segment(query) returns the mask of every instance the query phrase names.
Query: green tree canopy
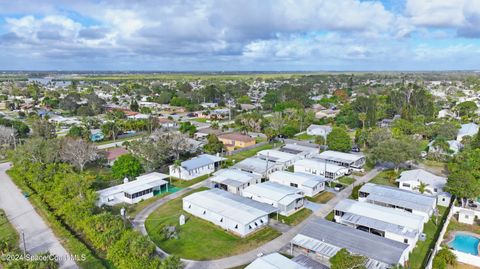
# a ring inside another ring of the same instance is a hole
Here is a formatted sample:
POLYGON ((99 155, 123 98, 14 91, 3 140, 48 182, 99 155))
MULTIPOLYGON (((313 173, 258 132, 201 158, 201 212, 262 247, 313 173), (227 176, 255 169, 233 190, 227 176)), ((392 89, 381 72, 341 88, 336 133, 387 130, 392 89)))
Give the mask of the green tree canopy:
POLYGON ((217 136, 213 134, 209 134, 207 137, 207 143, 204 147, 204 151, 208 153, 213 154, 221 152, 224 148, 224 144, 219 140, 217 136))
POLYGON ((348 152, 351 151, 352 145, 352 141, 349 135, 344 128, 334 127, 327 137, 327 144, 329 149, 332 150, 344 152, 348 152))
POLYGON ((141 174, 144 170, 142 166, 140 161, 132 155, 130 154, 127 154, 120 156, 114 163, 112 167, 112 173, 114 177, 114 178, 119 179, 126 178, 124 177, 132 178, 136 177, 141 174))
POLYGON ((454 160, 449 165, 450 174, 449 174, 446 186, 446 190, 460 199, 462 203, 462 206, 466 206, 466 199, 477 199, 480 195, 480 149, 467 149, 456 156, 454 160))
POLYGON ((399 139, 393 138, 384 141, 378 144, 372 151, 372 155, 373 159, 380 162, 393 163, 397 169, 400 164, 401 164, 409 160, 413 160, 417 159, 420 155, 420 149, 418 143, 414 140, 408 137, 404 137, 399 139))
POLYGON ((333 256, 329 259, 331 265, 331 269, 366 269, 366 263, 368 259, 364 256, 351 254, 347 249, 343 248, 342 248, 333 256))

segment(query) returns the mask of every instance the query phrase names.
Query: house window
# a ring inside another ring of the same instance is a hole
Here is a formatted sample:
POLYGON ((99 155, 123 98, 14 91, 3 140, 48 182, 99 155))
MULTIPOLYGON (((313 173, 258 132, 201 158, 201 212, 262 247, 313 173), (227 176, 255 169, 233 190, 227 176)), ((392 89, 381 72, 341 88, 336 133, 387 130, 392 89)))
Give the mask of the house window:
POLYGON ((434 192, 437 192, 438 191, 437 188, 434 188, 434 192))
POLYGON ((408 239, 404 239, 404 243, 408 244, 408 239))
POLYGON ((221 217, 220 222, 223 222, 223 218, 222 219, 221 217))
POLYGON ((470 217, 467 215, 465 215, 464 218, 467 219, 470 217))
POLYGON ((235 229, 238 229, 238 225, 239 224, 235 225, 235 229))
POLYGON ((203 215, 207 214, 206 213, 206 211, 203 211, 203 215))
POLYGON ((190 210, 191 206, 191 205, 189 205, 188 207, 190 210))
POLYGON ((290 186, 293 187, 298 188, 298 184, 292 183, 290 183, 290 186))
POLYGON ((260 222, 263 224, 264 222, 261 218, 260 222))
POLYGON ((252 227, 253 226, 249 225, 249 229, 252 229, 252 227))
POLYGON ((401 184, 403 185, 401 186, 406 187, 410 188, 410 184, 406 183, 401 184))

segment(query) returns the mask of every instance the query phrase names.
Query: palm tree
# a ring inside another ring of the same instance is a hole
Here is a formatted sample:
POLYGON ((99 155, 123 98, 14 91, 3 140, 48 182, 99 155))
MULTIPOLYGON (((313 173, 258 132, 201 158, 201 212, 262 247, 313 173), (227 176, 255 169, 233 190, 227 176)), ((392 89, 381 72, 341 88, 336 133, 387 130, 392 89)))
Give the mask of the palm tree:
POLYGON ((361 122, 362 120, 362 128, 363 130, 365 126, 365 122, 367 119, 367 114, 363 112, 358 114, 358 118, 361 122))
POLYGON ((414 189, 416 189, 421 193, 423 194, 426 190, 426 189, 429 185, 423 182, 422 183, 421 181, 419 186, 414 189))
MULTIPOLYGON (((178 168, 179 178, 180 180, 181 178, 181 160, 178 159, 174 161, 173 166, 176 171, 178 168)), ((170 185, 171 183, 171 176, 170 178, 170 185)))

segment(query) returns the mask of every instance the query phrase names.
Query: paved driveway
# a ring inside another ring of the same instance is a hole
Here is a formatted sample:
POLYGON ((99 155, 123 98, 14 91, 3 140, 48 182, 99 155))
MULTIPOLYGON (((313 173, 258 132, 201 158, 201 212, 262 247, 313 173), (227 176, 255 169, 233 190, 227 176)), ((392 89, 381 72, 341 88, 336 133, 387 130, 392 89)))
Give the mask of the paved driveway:
MULTIPOLYGON (((69 254, 61 244, 52 231, 34 209, 27 199, 23 195, 20 189, 12 182, 10 178, 5 172, 10 166, 9 163, 0 164, 0 208, 4 209, 9 220, 21 236, 22 229, 24 231, 27 253, 34 254, 47 251, 60 257, 67 257, 69 254)), ((61 268, 79 268, 71 258, 64 261, 60 261, 61 268)))

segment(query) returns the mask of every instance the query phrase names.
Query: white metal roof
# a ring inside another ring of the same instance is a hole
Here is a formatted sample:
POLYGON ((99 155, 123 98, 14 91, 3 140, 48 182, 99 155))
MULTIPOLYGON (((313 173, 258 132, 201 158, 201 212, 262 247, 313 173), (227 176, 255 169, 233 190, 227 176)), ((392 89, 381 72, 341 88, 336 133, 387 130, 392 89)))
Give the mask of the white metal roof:
POLYGON ((365 158, 365 156, 335 151, 328 150, 323 152, 316 155, 315 157, 317 158, 324 159, 341 161, 348 162, 353 162, 357 161, 362 158, 365 158))
POLYGON ((294 154, 289 153, 280 151, 278 150, 270 149, 268 150, 263 150, 258 152, 256 156, 260 156, 263 158, 267 158, 276 162, 288 162, 297 159, 298 157, 294 154))
POLYGON ((313 187, 323 182, 328 181, 330 181, 326 178, 321 176, 298 172, 281 171, 277 171, 271 174, 270 173, 269 179, 274 181, 276 180, 280 180, 286 178, 290 181, 288 182, 293 182, 299 185, 300 185, 308 187, 313 187))
POLYGON ((299 189, 274 182, 267 181, 263 183, 252 185, 244 189, 243 192, 244 195, 251 194, 257 196, 263 197, 277 202, 281 204, 289 204, 295 200, 303 197, 302 193, 299 189))
POLYGON ((307 267, 305 267, 293 261, 282 255, 275 252, 258 258, 245 268, 246 269, 307 269, 307 267))
POLYGON ((347 169, 347 168, 333 164, 329 163, 326 163, 322 161, 314 159, 302 159, 304 160, 299 160, 295 162, 295 166, 300 165, 298 166, 303 166, 307 167, 321 171, 324 171, 326 166, 326 168, 327 172, 334 173, 336 173, 347 169))
POLYGON ((194 204, 207 210, 239 222, 240 223, 245 225, 261 217, 277 211, 275 208, 267 204, 262 203, 218 189, 212 189, 204 191, 197 192, 183 198, 183 202, 194 204))
POLYGON ((400 225, 408 228, 420 230, 423 226, 424 221, 424 217, 407 212, 399 210, 392 208, 384 207, 374 204, 361 202, 349 199, 344 199, 335 206, 335 210, 366 217, 389 223, 400 225))
POLYGON ((108 196, 123 192, 127 192, 129 193, 136 192, 147 189, 153 187, 160 186, 168 184, 168 182, 164 180, 170 176, 160 173, 156 172, 151 173, 147 174, 137 177, 137 180, 131 181, 105 189, 101 190, 97 192, 100 196, 108 196))
POLYGON ((369 193, 367 199, 374 201, 382 202, 392 204, 406 208, 428 213, 432 212, 434 210, 436 203, 436 199, 433 197, 411 192, 406 190, 398 189, 398 188, 370 183, 367 183, 359 189, 359 192, 364 192, 369 193))
POLYGON ((187 170, 191 170, 195 169, 219 162, 225 160, 225 158, 216 156, 215 155, 205 154, 201 154, 201 155, 186 161, 181 162, 181 166, 187 170))
MULTIPOLYGON (((315 218, 306 225, 298 235, 294 237, 291 242, 320 253, 328 257, 334 256, 339 249, 344 248, 353 253, 365 256, 377 261, 385 263, 384 266, 398 263, 404 253, 408 249, 408 245, 403 243, 375 235, 319 218, 315 218)), ((368 267, 366 268, 386 268, 384 267, 368 267)))
POLYGON ((210 178, 210 181, 229 185, 231 184, 227 184, 227 180, 229 182, 235 181, 235 186, 240 185, 242 185, 249 182, 254 179, 258 179, 261 177, 254 174, 242 171, 237 169, 233 169, 229 168, 230 169, 222 169, 214 173, 214 176, 210 178))
POLYGON ((434 187, 443 188, 447 181, 448 180, 444 177, 438 176, 426 171, 422 169, 413 169, 415 170, 410 170, 402 172, 400 176, 396 181, 396 182, 400 182, 413 181, 422 182, 429 185, 429 186, 434 187))
POLYGON ((458 132, 458 136, 463 136, 467 135, 472 136, 479 132, 479 127, 477 124, 473 123, 469 123, 467 124, 462 124, 461 127, 458 132))
POLYGON ((275 166, 275 162, 270 160, 268 162, 265 160, 258 157, 250 157, 239 162, 233 166, 233 167, 244 171, 253 172, 260 174, 264 174, 267 170, 275 166))

